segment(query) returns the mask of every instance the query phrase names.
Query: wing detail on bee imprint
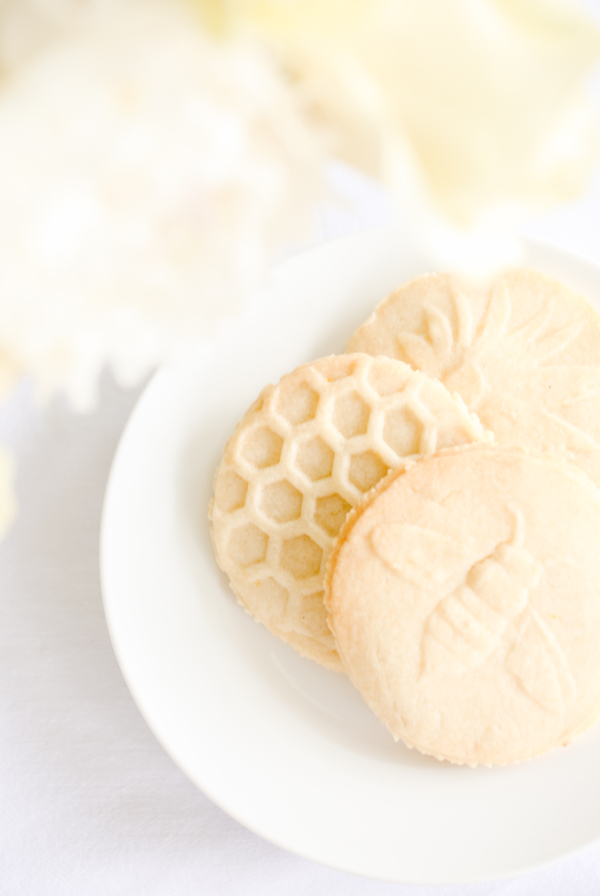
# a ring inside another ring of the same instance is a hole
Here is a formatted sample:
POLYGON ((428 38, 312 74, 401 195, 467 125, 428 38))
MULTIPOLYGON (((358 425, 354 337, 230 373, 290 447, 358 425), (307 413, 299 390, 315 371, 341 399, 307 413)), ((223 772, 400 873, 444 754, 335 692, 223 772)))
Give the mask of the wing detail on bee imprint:
POLYGON ((427 620, 421 648, 421 675, 429 676, 443 674, 459 675, 471 668, 481 666, 493 652, 510 622, 524 611, 528 603, 530 590, 538 585, 542 572, 542 565, 523 547, 524 533, 524 520, 521 510, 510 508, 514 518, 513 534, 509 540, 498 545, 492 553, 477 563, 469 570, 464 584, 440 601, 427 620))
POLYGON ((502 284, 494 284, 481 321, 476 326, 469 302, 463 292, 456 285, 451 289, 450 294, 455 321, 455 328, 446 314, 434 306, 424 306, 425 336, 402 332, 396 335, 398 356, 412 366, 440 379, 451 392, 459 392, 471 410, 476 408, 486 389, 486 382, 480 362, 481 356, 493 343, 498 343, 505 331, 511 313, 511 304, 508 289, 502 284))
MULTIPOLYGON (((560 358, 570 350, 585 327, 582 320, 564 322, 550 303, 545 304, 528 320, 511 329, 512 301, 507 284, 499 281, 492 286, 487 304, 480 321, 476 324, 469 301, 456 283, 449 289, 450 307, 447 313, 432 305, 425 305, 423 311, 423 335, 403 331, 396 335, 397 356, 411 365, 441 380, 450 392, 458 392, 472 411, 488 413, 488 402, 497 398, 518 401, 518 390, 498 391, 498 382, 490 389, 486 377, 490 358, 507 355, 516 359, 519 365, 527 368, 527 376, 534 381, 552 379, 541 392, 547 394, 552 390, 555 427, 560 425, 566 409, 578 399, 577 392, 585 398, 595 398, 600 390, 600 377, 597 368, 581 368, 571 359, 560 358), (572 379, 581 379, 585 370, 586 388, 578 390, 572 379), (569 389, 563 400, 558 393, 569 389)), ((563 426, 571 440, 585 441, 586 435, 565 419, 563 426)), ((548 411, 546 400, 540 402, 528 401, 527 414, 536 412, 544 418, 548 411)))
POLYGON ((518 635, 506 659, 506 668, 513 675, 521 689, 534 701, 547 711, 561 714, 565 708, 565 703, 570 702, 577 697, 577 687, 565 655, 558 641, 540 615, 535 609, 531 609, 526 615, 518 635))
POLYGON ((375 526, 370 533, 370 540, 373 551, 386 566, 402 578, 419 587, 426 589, 436 585, 441 585, 455 570, 467 546, 461 544, 455 539, 432 529, 399 522, 375 526))

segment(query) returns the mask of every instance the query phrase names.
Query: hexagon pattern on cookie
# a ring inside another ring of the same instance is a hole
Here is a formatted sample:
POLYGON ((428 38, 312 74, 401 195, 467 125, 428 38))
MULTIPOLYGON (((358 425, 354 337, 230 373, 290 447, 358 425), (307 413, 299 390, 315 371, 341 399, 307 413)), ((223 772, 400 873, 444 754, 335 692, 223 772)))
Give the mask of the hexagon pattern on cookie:
POLYGON ((330 613, 330 626, 345 668, 367 702, 396 737, 423 752, 461 764, 505 764, 529 759, 568 742, 600 717, 600 490, 577 468, 558 457, 501 446, 470 445, 422 458, 382 482, 345 522, 329 561, 325 601, 330 613))
POLYGON ((217 473, 211 514, 216 555, 241 603, 273 632, 303 654, 334 670, 342 668, 328 624, 323 599, 324 570, 335 539, 350 509, 390 470, 401 466, 407 457, 488 438, 476 417, 440 383, 395 360, 358 354, 330 357, 303 366, 283 377, 277 386, 268 386, 243 418, 229 442, 217 473))
POLYGON ((422 276, 400 287, 384 300, 350 339, 346 351, 390 356, 441 380, 451 392, 457 392, 486 428, 493 432, 498 443, 558 452, 579 466, 600 486, 600 316, 585 298, 554 279, 530 269, 514 269, 498 274, 492 282, 478 283, 447 273, 422 276))

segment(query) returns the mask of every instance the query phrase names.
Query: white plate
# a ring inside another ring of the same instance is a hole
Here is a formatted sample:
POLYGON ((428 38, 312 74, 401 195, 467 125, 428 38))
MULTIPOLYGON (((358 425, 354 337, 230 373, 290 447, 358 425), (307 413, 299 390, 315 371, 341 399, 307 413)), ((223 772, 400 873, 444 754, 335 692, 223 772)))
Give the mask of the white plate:
MULTIPOLYGON (((600 731, 596 727, 567 749, 513 768, 472 770, 439 763, 395 743, 346 679, 298 656, 242 612, 213 560, 207 518, 213 476, 225 442, 240 416, 262 388, 302 362, 343 350, 346 339, 390 288, 423 270, 423 261, 404 252, 394 232, 385 229, 338 240, 288 260, 276 270, 272 289, 247 313, 215 335, 195 363, 159 372, 145 391, 123 436, 112 470, 104 509, 101 560, 105 609, 115 650, 131 692, 154 733, 175 761, 212 800, 253 831, 288 850, 336 868, 366 876, 407 883, 457 883, 513 875, 562 856, 600 837, 600 731)), ((594 265, 548 247, 530 244, 526 263, 557 276, 593 297, 600 297, 600 270, 594 265)))

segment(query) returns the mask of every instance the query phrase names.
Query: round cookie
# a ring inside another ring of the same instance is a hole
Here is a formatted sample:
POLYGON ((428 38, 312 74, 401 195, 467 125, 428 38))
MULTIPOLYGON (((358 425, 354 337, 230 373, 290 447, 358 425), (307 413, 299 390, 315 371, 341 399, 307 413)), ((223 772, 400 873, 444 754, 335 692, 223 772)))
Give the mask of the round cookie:
POLYGON ((469 281, 449 273, 421 276, 396 290, 378 306, 372 315, 352 336, 346 349, 396 358, 441 380, 451 392, 457 392, 501 444, 558 452, 580 467, 600 486, 600 316, 583 297, 556 280, 534 271, 522 268, 505 271, 486 284, 469 281))
POLYGON ((422 458, 385 480, 347 519, 330 560, 325 594, 330 626, 346 671, 369 705, 397 738, 427 754, 459 764, 501 765, 529 759, 570 741, 600 716, 600 492, 582 472, 554 456, 528 453, 511 448, 474 445, 422 458))
POLYGON ((402 465, 405 458, 443 448, 488 439, 476 418, 438 382, 395 360, 359 354, 329 357, 301 367, 265 389, 241 421, 225 449, 217 474, 211 511, 213 538, 217 561, 229 577, 241 604, 269 629, 301 653, 332 669, 343 670, 329 629, 323 599, 324 570, 336 536, 349 510, 391 469, 402 465))

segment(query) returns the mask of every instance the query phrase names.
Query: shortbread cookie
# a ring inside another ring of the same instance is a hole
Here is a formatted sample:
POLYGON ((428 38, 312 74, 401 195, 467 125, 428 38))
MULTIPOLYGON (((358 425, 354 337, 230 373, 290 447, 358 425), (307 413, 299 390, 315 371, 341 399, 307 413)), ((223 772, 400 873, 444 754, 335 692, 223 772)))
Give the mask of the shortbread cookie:
POLYGON ((344 667, 365 699, 395 737, 425 753, 460 764, 507 764, 531 758, 568 742, 600 716, 600 491, 579 469, 554 456, 528 453, 512 448, 473 445, 421 459, 388 478, 349 515, 331 556, 326 586, 329 620, 344 667))
POLYGON ((518 269, 505 271, 488 284, 470 282, 451 274, 437 274, 420 277, 394 291, 352 336, 346 351, 390 356, 441 380, 451 392, 458 392, 500 443, 547 451, 557 451, 583 469, 600 486, 600 316, 585 299, 557 281, 532 270, 518 269))
POLYGON ((212 516, 214 545, 219 564, 226 572, 241 603, 270 630, 302 653, 333 669, 341 669, 323 603, 323 581, 325 565, 336 536, 350 508, 392 468, 398 468, 408 456, 488 438, 476 418, 439 383, 397 361, 361 355, 329 357, 301 367, 265 389, 238 426, 226 449, 216 476, 212 516))

